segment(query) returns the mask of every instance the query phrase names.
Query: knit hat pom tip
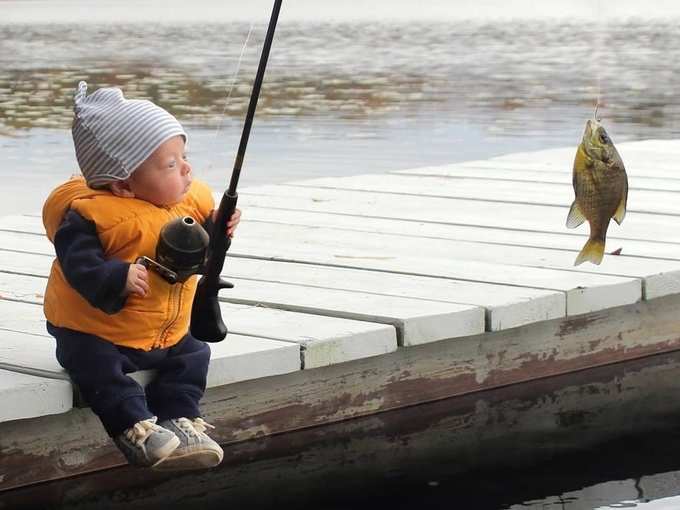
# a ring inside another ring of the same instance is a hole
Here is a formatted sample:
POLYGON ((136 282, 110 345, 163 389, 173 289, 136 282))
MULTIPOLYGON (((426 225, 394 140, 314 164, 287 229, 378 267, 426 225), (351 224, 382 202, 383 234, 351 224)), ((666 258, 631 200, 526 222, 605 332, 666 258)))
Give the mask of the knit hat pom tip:
POLYGON ((74 106, 77 107, 79 102, 85 98, 86 97, 87 87, 87 83, 84 81, 80 81, 77 88, 76 93, 74 97, 74 106))

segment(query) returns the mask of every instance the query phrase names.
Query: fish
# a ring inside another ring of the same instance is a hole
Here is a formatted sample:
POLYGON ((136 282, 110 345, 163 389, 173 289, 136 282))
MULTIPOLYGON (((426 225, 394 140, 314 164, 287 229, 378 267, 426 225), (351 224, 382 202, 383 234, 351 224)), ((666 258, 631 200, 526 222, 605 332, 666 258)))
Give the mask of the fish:
POLYGON ((566 222, 567 228, 576 228, 587 220, 590 226, 590 237, 576 258, 574 265, 578 265, 586 261, 599 265, 603 258, 607 231, 612 218, 620 225, 625 218, 628 192, 628 179, 622 159, 605 129, 597 119, 591 119, 587 121, 582 140, 577 149, 573 167, 573 176, 572 181, 575 194, 566 222))

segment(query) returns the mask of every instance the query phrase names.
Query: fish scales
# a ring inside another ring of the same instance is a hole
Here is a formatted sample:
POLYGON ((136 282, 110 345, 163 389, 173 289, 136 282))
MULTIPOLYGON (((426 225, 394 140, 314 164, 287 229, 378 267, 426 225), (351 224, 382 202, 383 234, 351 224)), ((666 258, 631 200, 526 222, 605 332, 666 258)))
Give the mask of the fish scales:
POLYGON ((575 265, 588 261, 599 265, 603 258, 608 226, 612 218, 620 224, 625 216, 628 187, 627 177, 624 165, 614 145, 603 126, 596 120, 589 120, 575 157, 573 171, 573 184, 575 195, 567 220, 567 227, 574 228, 586 221, 590 224, 590 237, 576 259, 575 265))

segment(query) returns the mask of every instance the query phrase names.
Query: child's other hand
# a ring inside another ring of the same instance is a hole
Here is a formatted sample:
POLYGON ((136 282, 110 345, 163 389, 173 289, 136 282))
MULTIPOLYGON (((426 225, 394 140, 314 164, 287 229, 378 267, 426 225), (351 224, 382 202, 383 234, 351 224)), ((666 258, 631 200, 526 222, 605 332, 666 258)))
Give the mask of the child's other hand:
POLYGON ((240 222, 241 214, 241 209, 236 208, 233 214, 227 224, 227 234, 230 238, 234 236, 234 233, 237 227, 240 222))
MULTIPOLYGON (((230 238, 234 236, 234 233, 237 227, 240 222, 241 214, 242 214, 240 209, 236 208, 233 214, 227 224, 227 234, 230 238)), ((213 210, 211 216, 212 221, 216 223, 217 210, 213 210)))
POLYGON ((134 263, 136 264, 130 264, 125 288, 125 294, 136 294, 142 297, 146 296, 149 291, 148 275, 147 270, 143 265, 134 263))

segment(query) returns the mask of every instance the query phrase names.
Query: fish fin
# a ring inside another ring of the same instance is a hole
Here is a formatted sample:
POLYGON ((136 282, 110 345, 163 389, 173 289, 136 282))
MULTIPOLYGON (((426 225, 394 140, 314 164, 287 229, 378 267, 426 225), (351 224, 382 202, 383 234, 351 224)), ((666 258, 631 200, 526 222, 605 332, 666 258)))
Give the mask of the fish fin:
POLYGON ((567 218, 566 225, 567 228, 575 228, 582 224, 586 219, 582 212, 578 206, 576 200, 572 204, 567 218))
POLYGON ((620 225, 625 217, 626 211, 627 199, 628 189, 627 182, 626 185, 625 190, 621 200, 613 217, 614 220, 620 225))
POLYGON ((587 261, 597 265, 599 265, 603 259, 605 244, 602 240, 596 239, 589 239, 577 257, 574 264, 575 266, 587 261))

